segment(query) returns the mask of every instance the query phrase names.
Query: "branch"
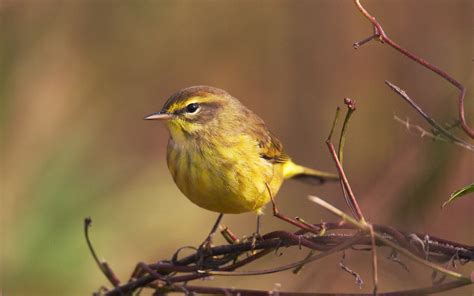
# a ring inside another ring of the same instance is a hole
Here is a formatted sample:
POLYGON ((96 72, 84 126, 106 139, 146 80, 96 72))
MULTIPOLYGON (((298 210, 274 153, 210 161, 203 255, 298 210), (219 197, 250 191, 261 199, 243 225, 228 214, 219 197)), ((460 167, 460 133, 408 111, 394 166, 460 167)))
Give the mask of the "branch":
MULTIPOLYGON (((267 273, 290 269, 319 259, 335 251, 359 246, 372 247, 372 241, 370 235, 357 232, 353 234, 347 234, 347 230, 357 230, 357 226, 344 222, 331 223, 313 224, 312 226, 318 229, 325 228, 326 234, 317 236, 304 230, 300 230, 294 233, 283 231, 275 231, 266 234, 253 245, 249 242, 218 246, 211 248, 203 260, 206 265, 215 265, 212 269, 204 272, 198 272, 202 268, 196 264, 200 259, 197 253, 188 256, 178 260, 174 263, 165 260, 154 264, 149 264, 148 268, 159 274, 159 277, 146 272, 134 272, 129 282, 121 285, 106 293, 106 295, 123 295, 147 286, 158 279, 164 285, 169 288, 177 283, 189 281, 214 275, 251 275, 267 273), (311 257, 306 260, 299 261, 289 266, 277 267, 272 269, 231 273, 225 273, 242 267, 269 254, 282 247, 302 247, 323 252, 315 256, 311 257), (255 254, 238 260, 237 257, 254 250, 259 251, 255 254), (333 231, 342 231, 345 233, 338 233, 333 231)), ((444 263, 458 254, 459 260, 474 261, 474 246, 468 246, 448 241, 424 234, 415 234, 419 237, 431 237, 428 241, 429 257, 433 260, 439 260, 444 263)), ((400 231, 381 225, 373 225, 375 231, 382 233, 384 237, 400 246, 405 246, 414 234, 400 231)), ((416 249, 413 253, 422 258, 426 257, 423 245, 411 246, 416 249)), ((377 246, 382 246, 382 242, 378 239, 374 241, 377 246)))
POLYGON ((453 135, 432 118, 416 104, 416 102, 410 98, 406 92, 397 86, 390 82, 386 80, 385 83, 395 92, 399 95, 408 103, 441 135, 446 139, 453 143, 454 143, 471 151, 474 151, 474 146, 469 144, 465 142, 459 138, 453 135))
MULTIPOLYGON (((452 271, 442 267, 436 265, 429 261, 423 259, 417 256, 387 239, 382 235, 374 231, 374 236, 385 244, 395 249, 401 253, 405 255, 411 259, 428 267, 432 269, 457 279, 465 281, 470 284, 472 280, 468 277, 465 277, 461 274, 452 271)), ((364 231, 370 231, 370 226, 366 223, 359 222, 354 219, 340 210, 330 204, 319 198, 314 196, 309 196, 310 200, 343 219, 343 220, 348 222, 356 226, 360 229, 364 231)))
POLYGON ((341 132, 339 147, 339 153, 337 153, 334 145, 332 142, 332 137, 339 113, 339 109, 337 107, 334 121, 331 129, 326 141, 327 146, 334 161, 339 175, 341 185, 346 203, 352 211, 355 217, 359 220, 365 220, 362 212, 355 196, 349 183, 346 175, 343 169, 342 164, 339 157, 343 157, 343 149, 345 141, 345 132, 351 116, 355 110, 355 101, 349 98, 345 98, 344 101, 348 108, 341 132))
POLYGON ((371 36, 359 42, 354 43, 354 47, 357 48, 366 43, 374 39, 378 39, 381 43, 385 43, 404 55, 438 75, 460 90, 460 94, 458 100, 458 114, 461 126, 464 131, 469 137, 474 139, 474 131, 467 123, 465 117, 464 102, 466 91, 465 87, 459 82, 447 73, 423 59, 403 48, 386 35, 381 25, 362 5, 359 0, 353 0, 358 9, 372 24, 374 28, 374 34, 371 36))
POLYGON ((99 268, 109 281, 114 287, 118 287, 120 285, 120 281, 110 267, 107 262, 99 260, 97 255, 90 240, 89 233, 89 229, 92 223, 92 219, 89 217, 84 219, 84 231, 86 242, 88 246, 90 252, 99 268))

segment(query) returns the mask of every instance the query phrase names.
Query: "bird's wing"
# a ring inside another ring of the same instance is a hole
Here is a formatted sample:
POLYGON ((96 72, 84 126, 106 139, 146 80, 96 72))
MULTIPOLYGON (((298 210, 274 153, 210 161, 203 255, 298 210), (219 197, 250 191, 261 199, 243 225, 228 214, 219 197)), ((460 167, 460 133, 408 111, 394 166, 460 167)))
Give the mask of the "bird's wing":
POLYGON ((276 136, 268 130, 263 120, 251 111, 248 109, 244 108, 242 114, 246 115, 240 120, 251 122, 251 124, 242 125, 244 132, 257 142, 259 153, 261 157, 265 159, 271 163, 283 163, 287 162, 290 158, 283 150, 283 146, 276 136))
POLYGON ((268 130, 262 122, 262 125, 254 131, 257 138, 259 149, 260 147, 260 153, 261 157, 273 163, 285 163, 289 158, 287 154, 283 150, 283 146, 276 136, 268 130))

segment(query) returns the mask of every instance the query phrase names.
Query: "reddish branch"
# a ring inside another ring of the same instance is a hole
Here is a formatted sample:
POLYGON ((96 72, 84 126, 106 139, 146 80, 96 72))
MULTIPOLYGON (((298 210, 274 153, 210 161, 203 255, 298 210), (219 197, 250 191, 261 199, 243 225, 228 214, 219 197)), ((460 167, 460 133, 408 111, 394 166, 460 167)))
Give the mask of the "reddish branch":
MULTIPOLYGON (((282 231, 277 231, 266 234, 253 247, 251 242, 217 246, 209 249, 204 258, 200 258, 199 254, 195 253, 174 262, 164 260, 153 264, 148 264, 146 269, 154 272, 151 273, 145 270, 142 265, 138 266, 128 283, 123 284, 105 293, 107 295, 125 295, 141 288, 147 287, 161 291, 181 291, 178 284, 214 275, 223 275, 211 271, 226 271, 231 276, 233 271, 282 248, 295 247, 302 247, 320 252, 317 256, 322 257, 321 255, 336 250, 340 251, 343 244, 345 249, 350 248, 354 250, 370 247, 372 243, 370 235, 358 233, 353 226, 343 222, 335 223, 313 224, 315 228, 326 230, 326 235, 317 236, 304 230, 300 230, 294 233, 282 231), (258 251, 253 255, 246 255, 251 250, 258 251), (354 230, 353 234, 347 234, 347 230, 354 230), (337 231, 344 231, 344 234, 337 231)), ((416 234, 399 231, 387 226, 379 225, 374 225, 374 230, 382 233, 401 246, 411 245, 414 253, 423 258, 427 257, 434 262, 447 262, 455 258, 460 262, 474 261, 474 246, 468 246, 438 238, 429 236, 424 245, 412 243, 414 236, 422 240, 427 234, 416 234)), ((255 271, 239 272, 238 275, 256 275, 255 271)), ((266 269, 265 273, 280 271, 281 267, 266 269)), ((114 274, 104 273, 109 280, 113 280, 109 277, 117 278, 114 274)), ((229 290, 233 296, 238 290, 229 290)), ((397 295, 409 295, 399 291, 397 295)), ((380 241, 375 241, 376 245, 381 246, 380 241)), ((252 291, 252 293, 260 293, 264 291, 252 291)), ((212 290, 217 288, 209 288, 209 294, 212 290)), ((260 295, 260 294, 244 294, 243 295, 260 295)), ((295 268, 298 264, 294 264, 291 268, 295 268)), ((318 295, 317 293, 306 295, 318 295)))
POLYGON ((396 50, 414 61, 430 70, 446 80, 460 90, 460 94, 458 100, 458 114, 461 126, 464 131, 470 138, 474 138, 474 130, 466 123, 464 103, 466 92, 466 88, 459 82, 450 75, 427 61, 417 56, 399 45, 390 38, 384 31, 381 25, 362 5, 359 0, 354 0, 355 3, 360 12, 371 22, 374 28, 374 34, 371 36, 361 41, 354 43, 354 47, 357 48, 372 40, 377 39, 382 43, 387 44, 396 50))
POLYGON ((352 114, 355 110, 355 101, 349 98, 345 98, 344 101, 348 108, 343 127, 341 132, 340 143, 339 156, 337 153, 334 144, 331 142, 334 129, 337 119, 337 112, 335 121, 326 142, 331 155, 335 163, 343 190, 346 202, 357 220, 365 220, 364 216, 355 196, 349 183, 346 175, 342 167, 341 159, 343 155, 342 150, 344 143, 346 127, 352 114))
POLYGON ((467 143, 461 139, 457 137, 451 133, 445 128, 435 120, 431 117, 419 106, 417 104, 414 100, 410 98, 406 92, 400 88, 389 81, 385 81, 386 84, 409 104, 435 129, 437 135, 441 136, 440 138, 447 141, 451 142, 471 151, 474 151, 474 145, 467 143))

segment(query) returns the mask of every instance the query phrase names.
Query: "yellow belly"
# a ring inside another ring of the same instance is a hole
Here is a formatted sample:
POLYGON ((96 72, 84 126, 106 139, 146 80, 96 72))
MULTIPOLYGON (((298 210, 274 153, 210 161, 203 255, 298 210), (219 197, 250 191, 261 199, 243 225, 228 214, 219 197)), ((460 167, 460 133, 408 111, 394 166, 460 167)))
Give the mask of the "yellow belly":
POLYGON ((221 213, 241 213, 255 211, 259 211, 264 205, 270 201, 270 196, 265 183, 270 186, 273 196, 277 193, 283 181, 283 164, 274 164, 260 157, 256 148, 249 140, 243 139, 231 147, 227 146, 223 147, 219 145, 213 146, 183 145, 177 144, 171 139, 168 145, 167 161, 169 169, 175 182, 184 195, 195 204, 208 210, 221 213))

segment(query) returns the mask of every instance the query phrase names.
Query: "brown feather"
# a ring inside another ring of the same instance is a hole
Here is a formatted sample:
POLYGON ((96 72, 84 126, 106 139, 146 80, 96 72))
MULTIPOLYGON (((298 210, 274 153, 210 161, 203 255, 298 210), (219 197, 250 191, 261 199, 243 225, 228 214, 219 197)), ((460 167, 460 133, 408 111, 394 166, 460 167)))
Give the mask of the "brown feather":
POLYGON ((272 163, 284 163, 289 160, 289 156, 283 151, 283 146, 276 136, 271 132, 268 129, 262 119, 249 110, 251 114, 247 114, 252 118, 247 119, 255 124, 250 125, 250 133, 256 140, 260 149, 260 153, 261 157, 267 160, 272 163))

